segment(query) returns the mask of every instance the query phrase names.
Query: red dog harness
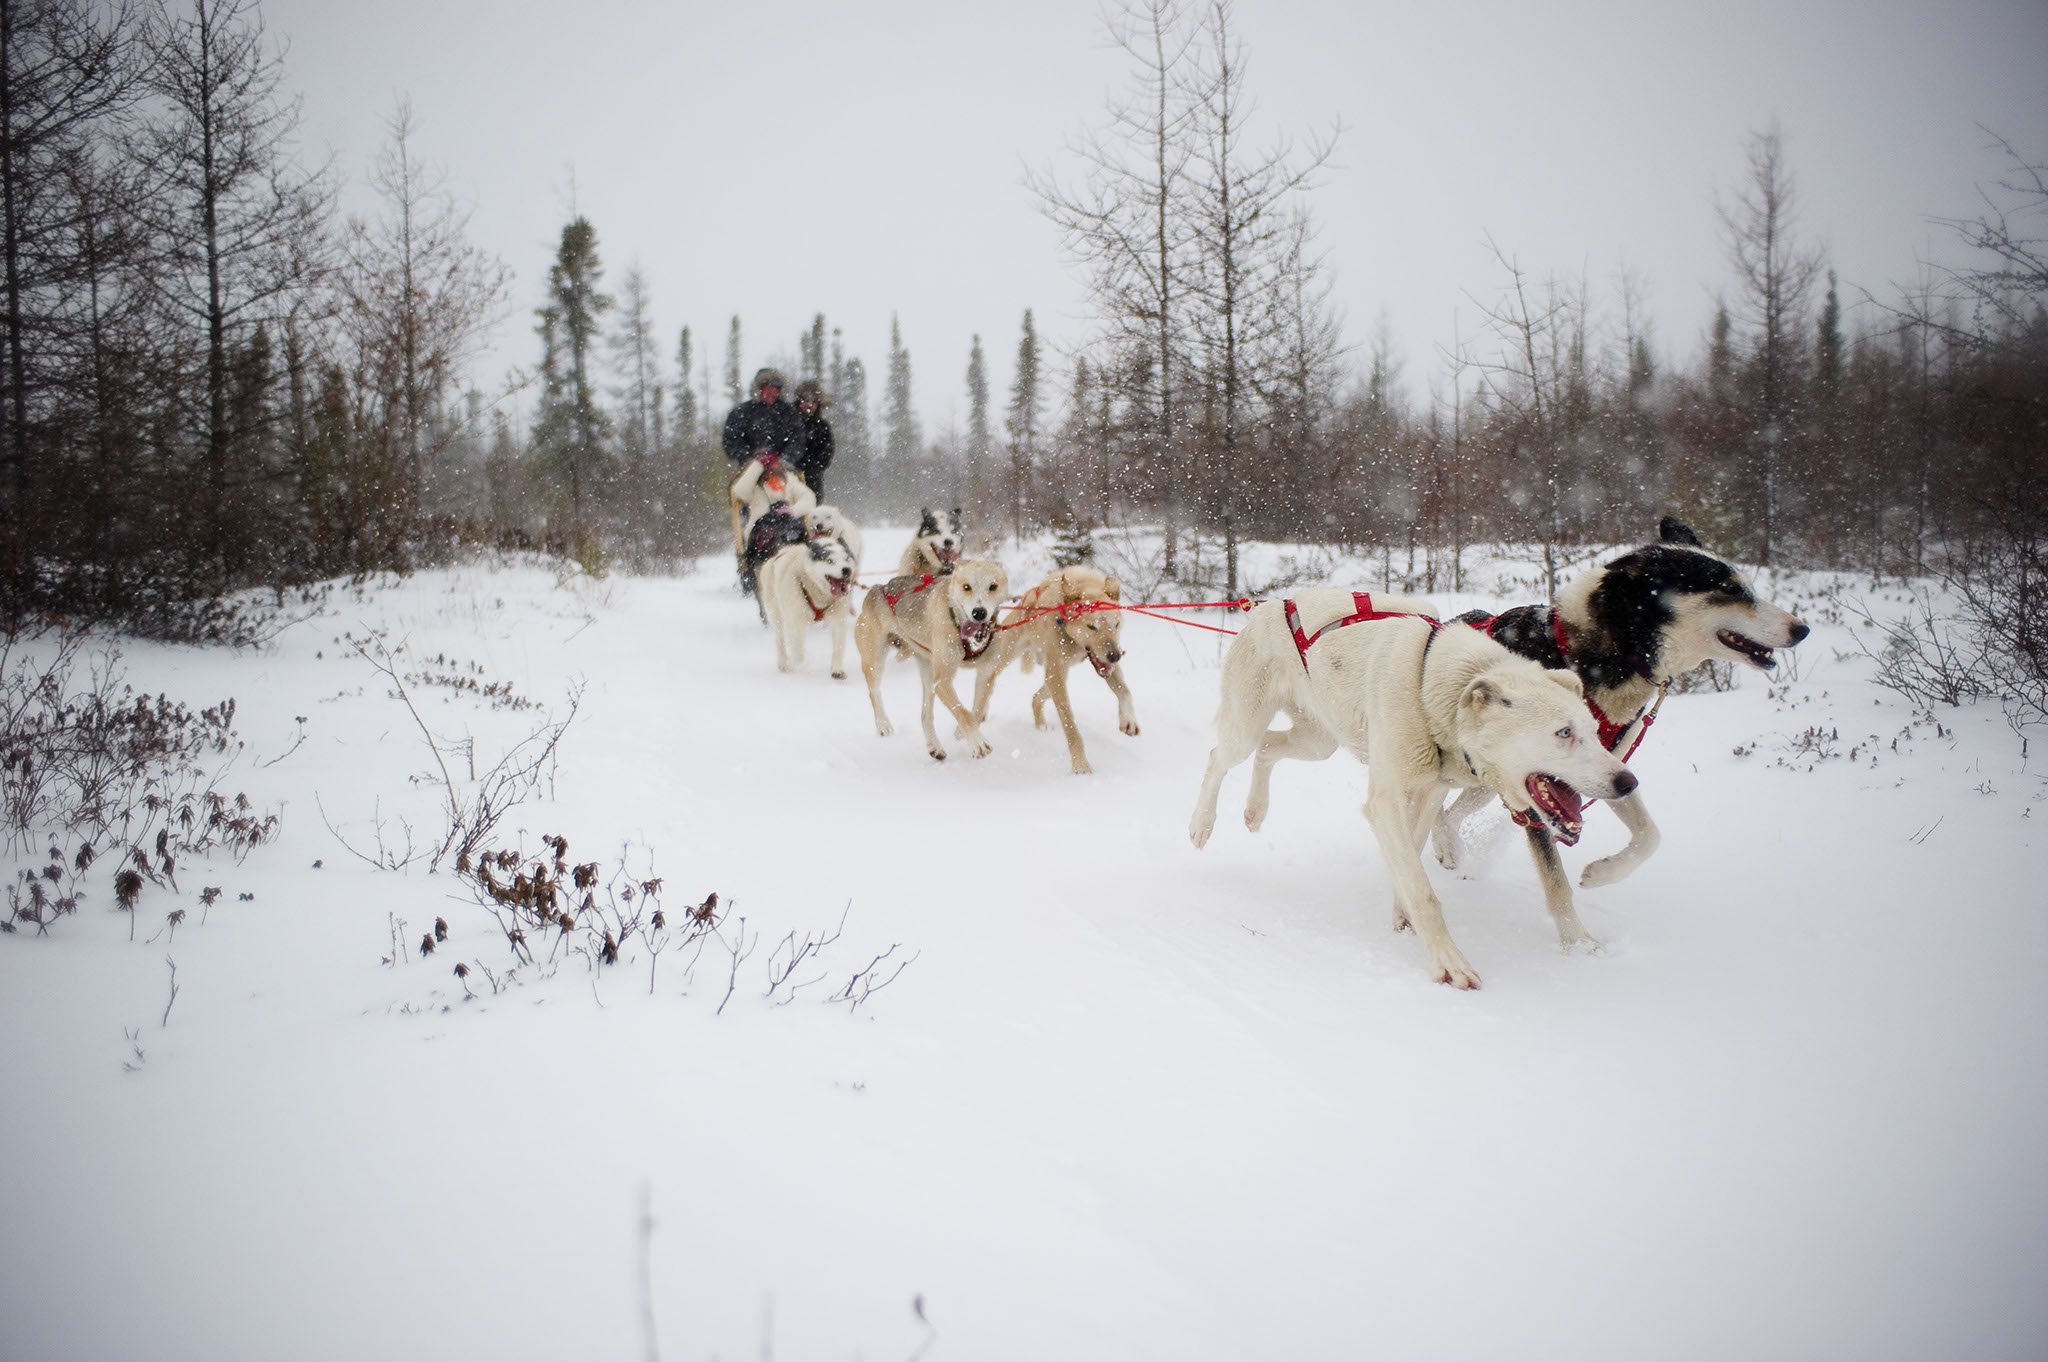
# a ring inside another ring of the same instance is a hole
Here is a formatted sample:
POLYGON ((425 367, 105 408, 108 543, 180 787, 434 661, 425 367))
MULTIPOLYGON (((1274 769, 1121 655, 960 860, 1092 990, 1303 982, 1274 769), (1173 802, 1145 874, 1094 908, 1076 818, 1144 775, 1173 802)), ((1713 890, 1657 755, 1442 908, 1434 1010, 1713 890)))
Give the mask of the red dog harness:
POLYGON ((1312 634, 1306 633, 1301 623, 1296 605, 1291 597, 1282 601, 1284 616, 1305 670, 1308 664, 1307 649, 1330 630, 1360 623, 1393 618, 1413 618, 1425 620, 1433 629, 1441 627, 1440 622, 1431 617, 1404 611, 1378 611, 1373 608, 1371 594, 1364 592, 1352 592, 1355 613, 1327 623, 1312 634))
POLYGON ((938 578, 931 574, 922 574, 916 584, 904 590, 893 593, 884 590, 882 594, 886 603, 893 613, 899 601, 907 596, 920 593, 935 584, 938 578))

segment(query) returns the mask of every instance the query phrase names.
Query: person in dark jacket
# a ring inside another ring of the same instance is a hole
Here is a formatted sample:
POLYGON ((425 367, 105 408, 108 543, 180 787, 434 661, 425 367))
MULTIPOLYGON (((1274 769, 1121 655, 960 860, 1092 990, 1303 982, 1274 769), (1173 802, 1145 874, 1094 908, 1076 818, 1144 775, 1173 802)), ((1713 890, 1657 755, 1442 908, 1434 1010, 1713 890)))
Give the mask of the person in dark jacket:
POLYGON ((753 398, 732 408, 723 424, 722 443, 725 456, 737 467, 763 453, 771 452, 793 465, 800 446, 801 434, 800 419, 795 408, 781 401, 784 380, 779 371, 764 367, 755 374, 752 385, 753 398))
POLYGON ((804 380, 795 389, 795 403, 800 425, 800 441, 792 466, 822 503, 825 499, 823 480, 834 454, 834 435, 822 411, 832 400, 815 380, 804 380))

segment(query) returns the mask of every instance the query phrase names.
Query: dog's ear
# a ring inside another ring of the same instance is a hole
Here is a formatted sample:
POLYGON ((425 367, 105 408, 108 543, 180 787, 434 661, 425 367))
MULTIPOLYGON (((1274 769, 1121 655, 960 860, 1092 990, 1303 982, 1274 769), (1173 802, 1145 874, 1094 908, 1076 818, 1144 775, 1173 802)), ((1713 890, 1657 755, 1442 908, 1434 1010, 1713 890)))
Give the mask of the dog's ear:
POLYGON ((960 525, 964 524, 964 519, 961 507, 957 506, 952 509, 951 514, 952 520, 955 525, 960 525))
POLYGON ((1582 680, 1576 672, 1568 669, 1546 669, 1545 674, 1552 682, 1568 690, 1577 698, 1584 699, 1584 688, 1582 680))
POLYGON ((1664 543, 1685 545, 1695 547, 1705 547, 1692 529, 1675 518, 1667 515, 1661 518, 1659 525, 1659 540, 1664 543))
POLYGON ((929 507, 921 508, 921 519, 918 531, 919 537, 937 532, 937 524, 932 512, 929 507))
POLYGON ((1074 599, 1074 590, 1068 575, 1068 570, 1063 568, 1056 575, 1054 580, 1058 603, 1065 603, 1074 599))
POLYGON ((1120 584, 1114 576, 1105 577, 1104 592, 1105 598, 1111 601, 1116 601, 1120 599, 1120 584))
POLYGON ((1505 708, 1512 708, 1512 702, 1502 689, 1483 675, 1475 678, 1467 685, 1460 698, 1461 709, 1480 710, 1495 704, 1505 708))

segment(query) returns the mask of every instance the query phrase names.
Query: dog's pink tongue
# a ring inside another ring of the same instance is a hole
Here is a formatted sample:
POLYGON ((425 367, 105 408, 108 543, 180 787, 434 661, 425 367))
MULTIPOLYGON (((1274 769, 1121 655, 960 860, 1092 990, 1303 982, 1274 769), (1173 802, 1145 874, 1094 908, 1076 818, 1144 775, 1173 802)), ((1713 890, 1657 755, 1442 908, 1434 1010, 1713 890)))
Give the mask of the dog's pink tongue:
POLYGON ((1551 781, 1548 784, 1551 796, 1559 812, 1568 822, 1579 822, 1583 815, 1583 802, 1575 788, 1561 782, 1551 781))
POLYGON ((1577 791, 1570 785, 1545 775, 1538 774, 1530 777, 1531 794, 1546 808, 1568 822, 1579 822, 1583 815, 1583 802, 1577 791))

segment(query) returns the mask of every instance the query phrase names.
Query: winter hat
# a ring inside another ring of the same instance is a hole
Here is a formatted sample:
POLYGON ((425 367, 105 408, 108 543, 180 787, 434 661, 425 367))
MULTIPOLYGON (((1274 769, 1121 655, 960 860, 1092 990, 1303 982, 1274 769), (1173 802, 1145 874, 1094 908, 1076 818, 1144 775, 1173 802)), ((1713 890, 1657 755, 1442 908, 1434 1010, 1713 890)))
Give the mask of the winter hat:
POLYGON ((757 395, 764 386, 772 384, 780 388, 786 386, 784 378, 779 371, 772 368, 765 367, 758 370, 752 381, 752 391, 757 395))
POLYGON ((810 403, 820 408, 829 405, 833 400, 822 388, 821 384, 815 380, 804 380, 795 388, 794 397, 798 403, 810 403))

